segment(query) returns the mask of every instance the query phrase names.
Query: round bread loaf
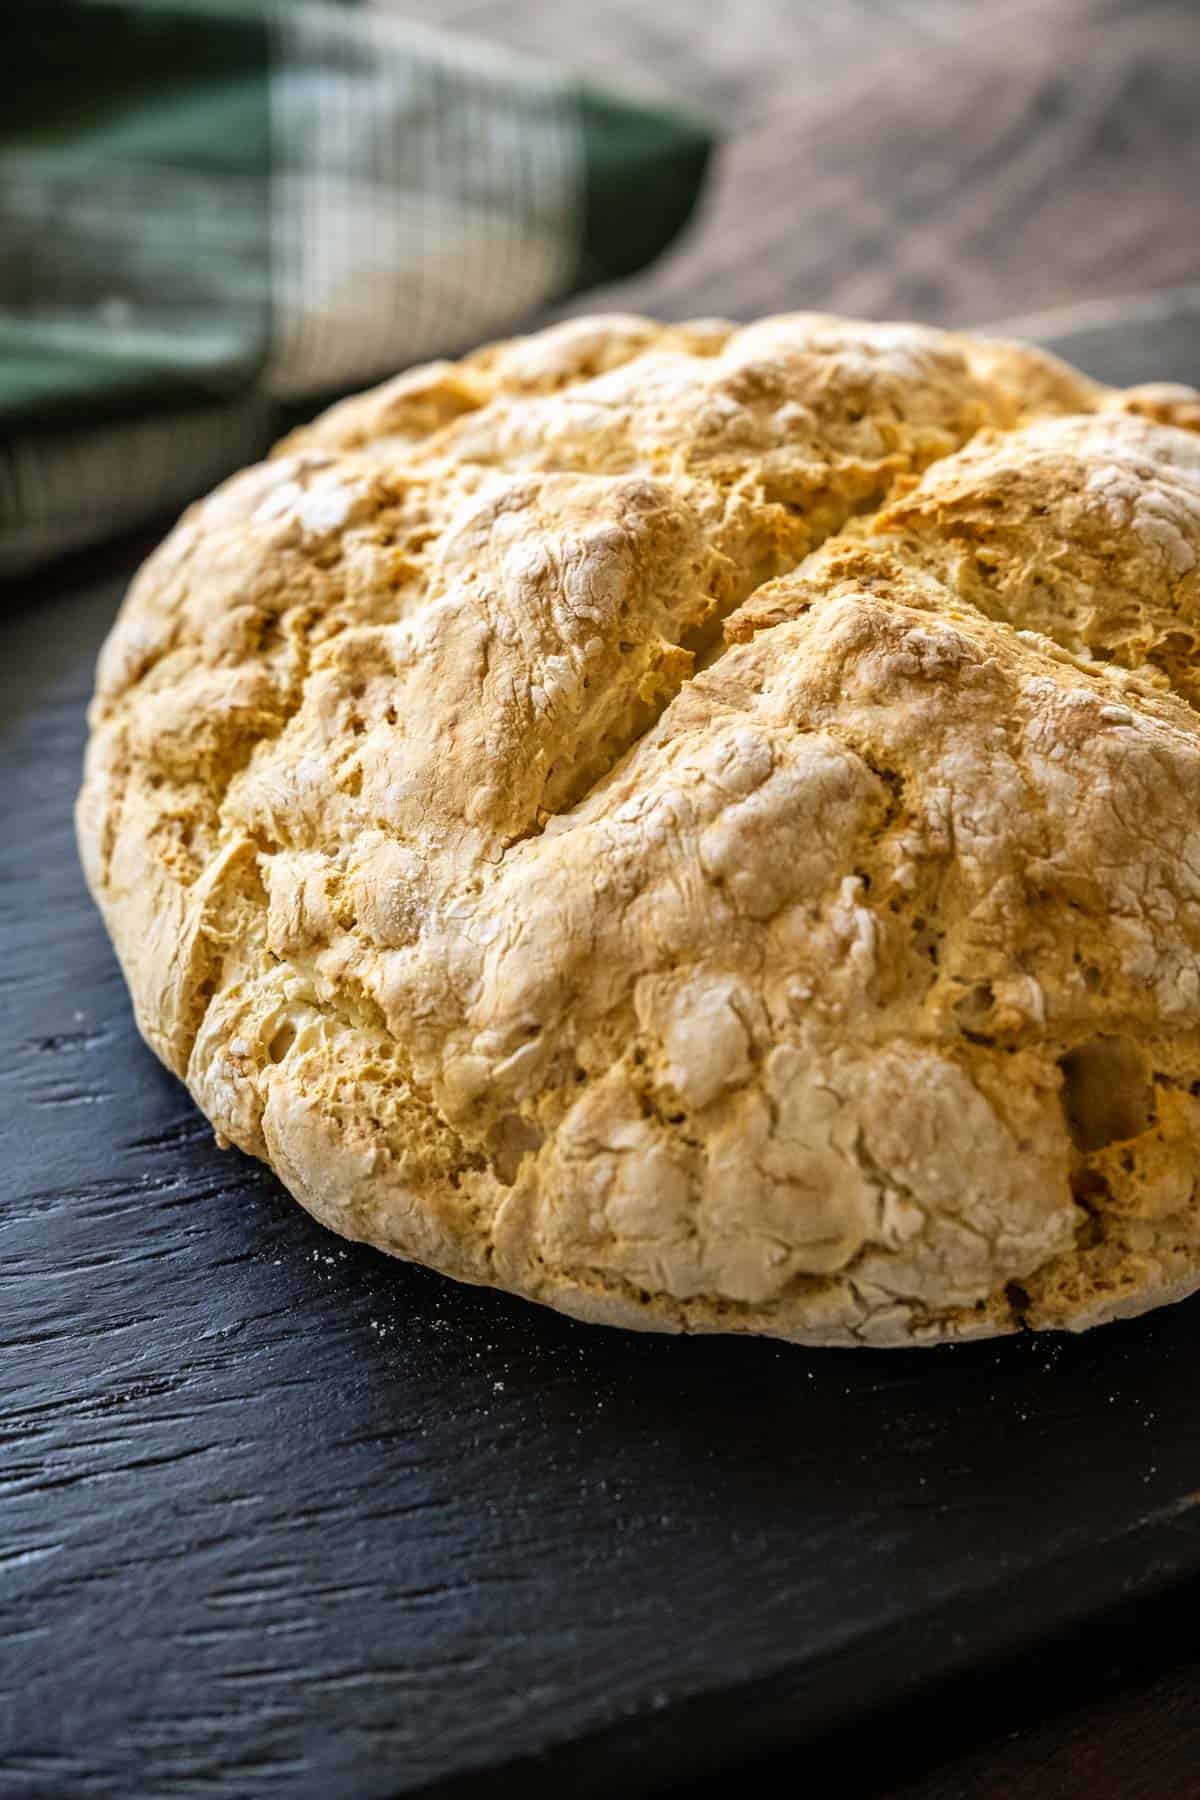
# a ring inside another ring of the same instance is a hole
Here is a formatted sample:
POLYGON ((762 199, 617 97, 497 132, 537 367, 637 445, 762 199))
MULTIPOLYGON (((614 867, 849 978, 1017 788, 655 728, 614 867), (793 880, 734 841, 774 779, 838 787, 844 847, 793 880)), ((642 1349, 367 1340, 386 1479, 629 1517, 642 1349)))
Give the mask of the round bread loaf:
POLYGON ((1184 388, 1107 391, 1035 349, 924 330, 799 314, 749 326, 595 317, 410 373, 334 409, 190 511, 137 577, 101 657, 79 821, 84 867, 124 967, 142 1033, 227 1141, 268 1162, 300 1202, 334 1230, 475 1283, 491 1283, 593 1321, 666 1330, 763 1332, 810 1343, 903 1345, 1045 1327, 1082 1327, 1182 1296, 1200 1284, 1200 403, 1184 388))

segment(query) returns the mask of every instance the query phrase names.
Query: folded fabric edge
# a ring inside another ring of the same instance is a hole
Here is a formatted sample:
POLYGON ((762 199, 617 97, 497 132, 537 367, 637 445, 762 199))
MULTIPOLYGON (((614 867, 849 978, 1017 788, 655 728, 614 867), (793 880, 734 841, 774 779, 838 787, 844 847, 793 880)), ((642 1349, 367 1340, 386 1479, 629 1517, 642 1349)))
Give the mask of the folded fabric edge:
POLYGON ((622 279, 648 266, 677 238, 694 213, 717 142, 715 126, 700 112, 579 81, 575 101, 583 145, 583 222, 572 292, 622 279))
POLYGON ((37 433, 8 444, 0 458, 0 579, 15 579, 55 558, 131 529, 154 515, 180 508, 265 451, 272 438, 273 408, 255 392, 237 402, 74 431, 37 433))
MULTIPOLYGON (((119 290, 77 321, 51 322, 12 365, 26 380, 7 397, 8 440, 0 453, 0 577, 13 576, 186 502, 265 449, 285 418, 443 351, 453 352, 517 326, 542 307, 590 286, 619 280, 661 254, 693 212, 716 137, 708 121, 668 102, 609 89, 473 41, 409 28, 395 15, 242 0, 167 0, 161 8, 141 2, 142 17, 275 18, 270 39, 238 39, 238 52, 270 101, 271 166, 262 172, 270 243, 267 309, 256 323, 246 289, 230 317, 212 313, 231 341, 181 365, 129 307, 119 290), (439 203, 447 141, 436 116, 446 102, 455 108, 457 155, 472 147, 482 186, 457 177, 439 203), (356 142, 347 121, 376 121, 351 169, 333 171, 325 158, 356 142), (435 247, 455 280, 472 274, 468 296, 442 293, 435 247), (352 223, 363 223, 364 277, 351 279, 352 223), (422 200, 406 185, 415 170, 432 171, 433 191, 422 200), (406 107, 410 115, 404 140, 394 134, 406 107)), ((258 151, 239 149, 246 122, 239 113, 229 177, 240 197, 258 151)), ((244 289, 256 265, 257 250, 230 269, 244 289)), ((156 166, 190 167, 192 143, 178 166, 155 139, 156 166)), ((120 14, 122 0, 106 0, 93 11, 120 14)))

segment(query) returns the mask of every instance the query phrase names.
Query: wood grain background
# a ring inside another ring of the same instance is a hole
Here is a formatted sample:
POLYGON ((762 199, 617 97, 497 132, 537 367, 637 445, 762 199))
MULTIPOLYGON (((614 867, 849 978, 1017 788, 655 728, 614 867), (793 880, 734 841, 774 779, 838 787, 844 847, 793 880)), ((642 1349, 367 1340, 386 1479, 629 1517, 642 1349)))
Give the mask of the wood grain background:
POLYGON ((588 74, 677 95, 710 111, 726 138, 710 194, 686 242, 644 276, 576 306, 610 303, 674 317, 704 313, 744 317, 785 307, 976 324, 1071 303, 1200 279, 1200 16, 1190 0, 655 0, 388 0, 389 9, 575 66, 588 74))

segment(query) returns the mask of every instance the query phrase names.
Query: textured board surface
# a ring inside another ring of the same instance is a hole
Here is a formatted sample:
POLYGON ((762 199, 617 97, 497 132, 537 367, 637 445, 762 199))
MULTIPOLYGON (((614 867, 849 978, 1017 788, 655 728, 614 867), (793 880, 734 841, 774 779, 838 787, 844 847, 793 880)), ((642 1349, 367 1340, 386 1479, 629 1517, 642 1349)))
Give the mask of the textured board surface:
MULTIPOLYGON (((765 1343, 654 1339, 586 1328, 499 1295, 463 1289, 325 1235, 256 1164, 215 1148, 204 1122, 136 1038, 121 980, 76 865, 70 822, 93 659, 125 578, 58 575, 5 610, 0 665, 0 1072, 3 1419, 0 1447, 0 1793, 384 1796, 447 1781, 481 1792, 520 1757, 529 1791, 638 1792, 759 1744, 805 1732, 1200 1567, 1200 1418, 1181 1372, 1200 1346, 1200 1301, 1087 1336, 908 1353, 810 1352, 765 1343)), ((1098 373, 1195 374, 1200 357, 1195 321, 1147 318, 1112 339, 1094 327, 1086 358, 1098 373)))

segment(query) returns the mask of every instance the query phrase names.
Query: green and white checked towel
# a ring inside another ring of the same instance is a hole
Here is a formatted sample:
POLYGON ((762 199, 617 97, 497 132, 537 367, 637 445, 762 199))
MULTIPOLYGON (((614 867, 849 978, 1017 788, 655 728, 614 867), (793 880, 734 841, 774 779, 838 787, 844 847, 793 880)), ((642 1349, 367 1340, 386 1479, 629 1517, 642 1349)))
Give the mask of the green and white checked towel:
POLYGON ((0 573, 13 573, 183 502, 262 450, 291 408, 382 377, 411 362, 494 334, 541 303, 633 271, 663 249, 691 212, 713 140, 706 122, 683 112, 613 93, 497 49, 417 28, 391 13, 289 0, 0 0, 0 44, 8 48, 5 110, 0 122, 0 573))

